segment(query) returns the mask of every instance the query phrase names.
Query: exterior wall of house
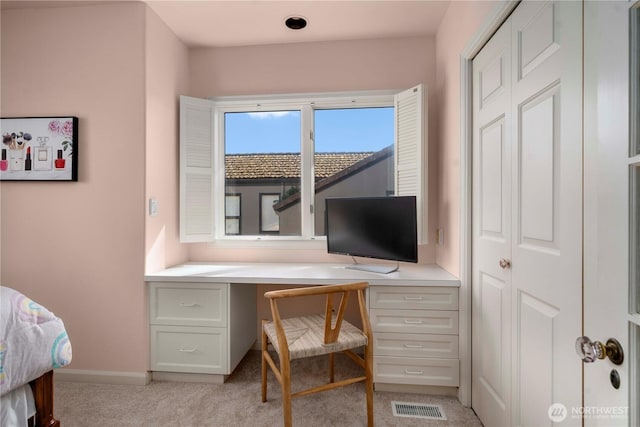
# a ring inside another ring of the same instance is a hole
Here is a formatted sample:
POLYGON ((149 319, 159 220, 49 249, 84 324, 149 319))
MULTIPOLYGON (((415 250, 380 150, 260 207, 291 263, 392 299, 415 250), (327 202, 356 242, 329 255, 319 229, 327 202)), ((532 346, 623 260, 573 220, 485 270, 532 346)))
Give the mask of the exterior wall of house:
POLYGON ((260 231, 260 194, 280 194, 283 186, 276 184, 254 185, 248 184, 242 185, 234 185, 230 187, 229 193, 239 194, 241 199, 241 208, 241 235, 257 235, 262 234, 260 231))
POLYGON ((316 213, 315 222, 316 235, 325 235, 324 225, 325 199, 331 197, 340 197, 379 196, 385 196, 394 191, 393 182, 389 182, 389 176, 393 176, 393 156, 383 161, 376 164, 332 186, 328 187, 317 193, 314 208, 316 213))
MULTIPOLYGON (((375 164, 319 190, 314 203, 316 235, 324 235, 324 200, 329 197, 385 196, 393 192, 393 179, 388 177, 393 176, 393 156, 385 160, 375 164)), ((261 184, 254 184, 247 179, 245 183, 235 183, 227 186, 227 194, 239 195, 241 202, 241 235, 257 235, 262 234, 260 219, 261 215, 260 200, 261 194, 280 194, 293 186, 299 187, 299 182, 294 183, 289 179, 286 184, 269 183, 261 184)), ((272 234, 283 236, 291 235, 299 236, 301 232, 300 202, 297 200, 278 212, 280 228, 279 233, 272 234)))

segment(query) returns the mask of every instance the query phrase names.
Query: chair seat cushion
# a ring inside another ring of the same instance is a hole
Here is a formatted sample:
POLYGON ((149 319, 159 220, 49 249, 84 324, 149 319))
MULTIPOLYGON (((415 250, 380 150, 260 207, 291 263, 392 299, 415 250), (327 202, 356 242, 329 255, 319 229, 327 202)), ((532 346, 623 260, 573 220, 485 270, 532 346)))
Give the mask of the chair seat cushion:
MULTIPOLYGON (((310 315, 292 318, 283 319, 282 322, 289 348, 290 360, 301 358, 321 355, 359 347, 367 345, 367 337, 362 331, 345 320, 342 323, 339 336, 336 342, 329 344, 324 344, 324 315, 310 315)), ((277 338, 275 326, 273 322, 264 323, 264 330, 278 355, 281 355, 277 338)))

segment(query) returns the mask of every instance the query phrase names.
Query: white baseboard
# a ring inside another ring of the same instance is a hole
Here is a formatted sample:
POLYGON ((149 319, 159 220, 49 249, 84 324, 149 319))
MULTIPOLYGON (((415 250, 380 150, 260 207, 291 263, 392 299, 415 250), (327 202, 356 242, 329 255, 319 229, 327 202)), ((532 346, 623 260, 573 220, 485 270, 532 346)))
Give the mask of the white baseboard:
POLYGON ((219 384, 223 384, 229 376, 227 375, 207 374, 180 373, 155 371, 151 373, 153 381, 176 382, 202 383, 219 384))
POLYGON ((151 374, 148 372, 131 372, 109 371, 83 370, 74 369, 63 368, 55 370, 55 379, 59 381, 81 382, 90 383, 129 385, 147 385, 151 380, 151 374))
POLYGON ((430 394, 456 397, 458 392, 458 387, 438 386, 414 385, 380 383, 374 382, 374 391, 387 392, 409 393, 422 394, 430 394))

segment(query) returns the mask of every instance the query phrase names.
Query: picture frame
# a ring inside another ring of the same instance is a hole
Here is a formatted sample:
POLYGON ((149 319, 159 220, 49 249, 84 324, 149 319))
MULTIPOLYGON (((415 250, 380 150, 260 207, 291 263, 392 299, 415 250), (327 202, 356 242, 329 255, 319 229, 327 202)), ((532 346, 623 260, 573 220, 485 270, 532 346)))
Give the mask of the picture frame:
POLYGON ((74 116, 49 116, 47 117, 6 117, 0 118, 0 133, 2 137, 0 168, 0 181, 78 181, 78 118, 74 116))

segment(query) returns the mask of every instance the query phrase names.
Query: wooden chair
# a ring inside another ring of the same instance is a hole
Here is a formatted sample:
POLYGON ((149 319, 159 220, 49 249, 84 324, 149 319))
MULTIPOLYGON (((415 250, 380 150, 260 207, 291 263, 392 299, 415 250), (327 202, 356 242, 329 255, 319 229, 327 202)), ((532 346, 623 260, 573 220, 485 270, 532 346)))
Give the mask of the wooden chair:
POLYGON ((349 284, 317 286, 266 292, 264 296, 269 299, 273 321, 262 320, 262 401, 267 402, 267 364, 271 367, 282 388, 284 427, 292 427, 291 398, 303 396, 336 388, 362 381, 366 383, 367 420, 369 427, 373 426, 373 341, 370 323, 364 297, 364 291, 369 285, 365 282, 349 284), (321 355, 329 355, 329 382, 316 387, 292 393, 290 361, 295 359, 321 355), (325 313, 291 318, 281 319, 277 303, 279 299, 310 296, 311 295, 326 295, 325 313), (338 352, 342 352, 364 369, 363 375, 334 382, 334 354, 338 352), (360 330, 344 319, 345 310, 351 293, 356 293, 363 328, 360 330), (268 351, 268 343, 271 343, 279 359, 279 369, 268 351), (333 313, 333 294, 341 294, 337 313, 333 313), (352 350, 360 347, 364 347, 364 358, 352 350))

